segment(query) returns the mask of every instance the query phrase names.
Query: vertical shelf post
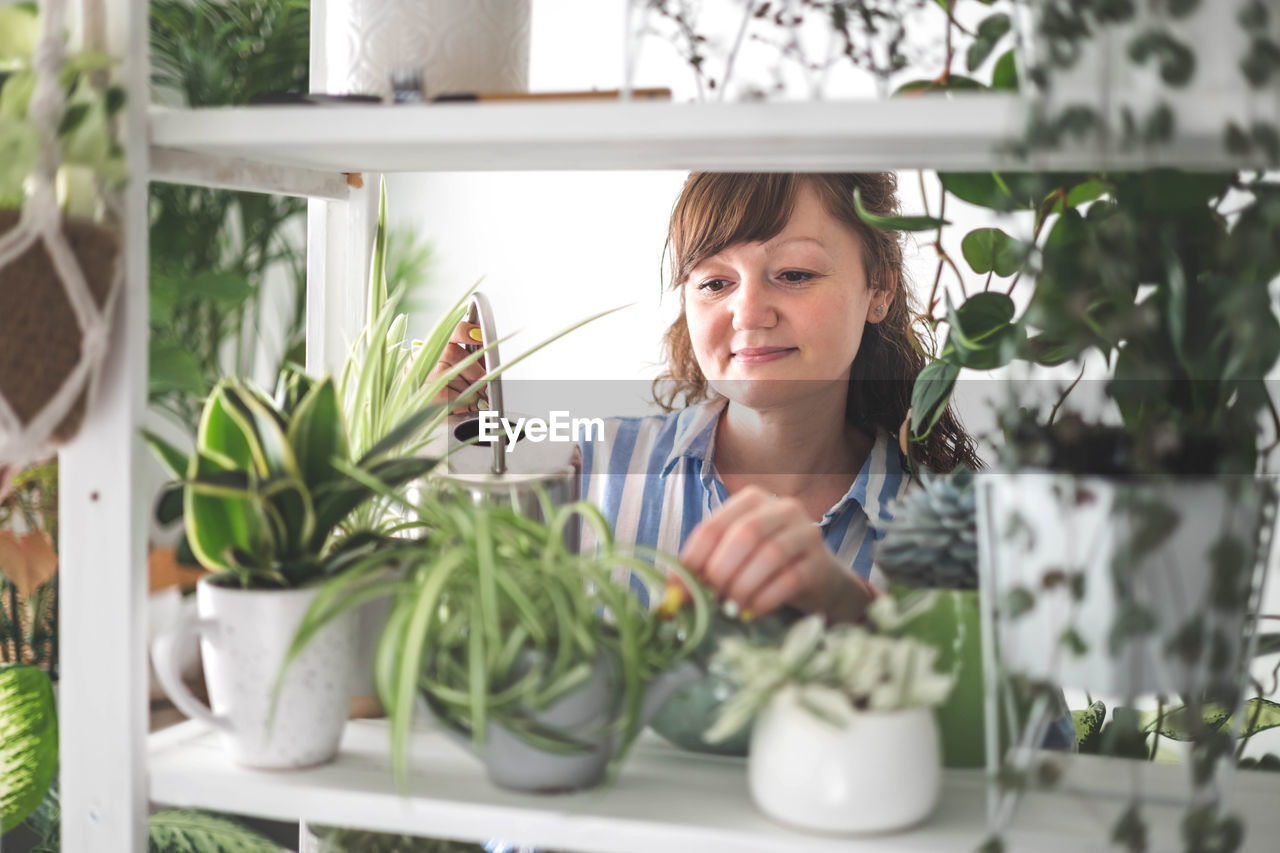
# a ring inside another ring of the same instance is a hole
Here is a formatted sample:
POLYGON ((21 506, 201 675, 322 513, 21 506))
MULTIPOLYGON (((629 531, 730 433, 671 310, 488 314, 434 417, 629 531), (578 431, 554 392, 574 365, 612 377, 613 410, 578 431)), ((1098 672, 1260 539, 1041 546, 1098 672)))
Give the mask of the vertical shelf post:
MULTIPOLYGON (((308 202, 307 244, 306 371, 313 376, 339 372, 353 338, 363 326, 365 310, 365 286, 376 218, 376 183, 379 175, 365 174, 363 189, 351 188, 349 200, 342 202, 313 199, 308 202)), ((331 0, 312 0, 310 12, 311 46, 309 75, 311 91, 330 91, 329 81, 332 77, 327 48, 329 37, 341 38, 343 33, 331 31, 331 0)))
POLYGON ((61 849, 73 853, 137 853, 146 849, 147 778, 144 752, 148 723, 145 637, 147 633, 145 535, 149 496, 140 490, 143 451, 139 428, 146 405, 148 320, 147 188, 148 184, 147 105, 149 98, 148 5, 128 0, 107 0, 107 47, 123 60, 122 73, 129 96, 122 120, 130 182, 124 194, 122 241, 125 267, 124 290, 117 305, 100 401, 87 419, 80 437, 60 453, 60 689, 61 849))

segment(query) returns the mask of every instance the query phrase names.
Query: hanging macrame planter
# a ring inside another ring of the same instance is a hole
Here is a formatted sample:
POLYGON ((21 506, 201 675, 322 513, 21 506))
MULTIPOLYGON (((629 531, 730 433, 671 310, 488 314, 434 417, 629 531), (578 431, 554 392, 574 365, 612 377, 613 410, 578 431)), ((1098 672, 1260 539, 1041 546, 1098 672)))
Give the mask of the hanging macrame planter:
POLYGON ((35 83, 27 117, 41 138, 41 154, 31 175, 21 210, 0 210, 0 493, 4 492, 3 469, 15 470, 43 456, 75 436, 93 404, 107 349, 112 310, 123 276, 119 238, 115 233, 86 220, 63 219, 56 200, 55 180, 60 162, 58 130, 66 106, 58 77, 65 54, 62 39, 65 17, 63 0, 44 0, 41 5, 41 33, 32 58, 35 83))

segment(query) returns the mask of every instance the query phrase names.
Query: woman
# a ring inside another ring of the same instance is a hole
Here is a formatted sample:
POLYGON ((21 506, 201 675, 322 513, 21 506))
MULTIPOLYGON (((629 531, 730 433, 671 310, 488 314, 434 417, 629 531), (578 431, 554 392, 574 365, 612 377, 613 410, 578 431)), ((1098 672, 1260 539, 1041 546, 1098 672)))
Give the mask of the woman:
MULTIPOLYGON (((583 443, 583 493, 604 511, 618 539, 680 553, 681 560, 723 597, 735 601, 748 617, 786 605, 836 621, 857 620, 873 596, 871 559, 878 526, 889 520, 889 503, 907 485, 896 437, 907 414, 912 385, 925 360, 911 344, 912 297, 904 274, 899 236, 864 225, 855 209, 854 193, 873 214, 890 215, 898 210, 894 174, 693 174, 688 178, 673 211, 668 234, 672 289, 679 291, 682 311, 665 336, 666 371, 655 383, 655 397, 669 415, 610 420, 604 441, 583 443)), ((977 466, 971 441, 948 411, 914 454, 922 467, 946 472, 960 462, 977 466)), ((438 372, 461 359, 475 339, 472 326, 461 324, 438 372)), ((453 394, 481 376, 478 366, 454 381, 453 394)))

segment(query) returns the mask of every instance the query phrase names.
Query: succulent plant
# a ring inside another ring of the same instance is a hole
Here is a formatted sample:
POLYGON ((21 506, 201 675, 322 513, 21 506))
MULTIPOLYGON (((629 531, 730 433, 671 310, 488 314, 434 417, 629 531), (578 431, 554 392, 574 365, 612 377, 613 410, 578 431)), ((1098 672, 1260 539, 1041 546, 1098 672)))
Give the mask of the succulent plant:
POLYGON ((961 466, 949 474, 941 475, 924 472, 919 487, 894 503, 894 517, 876 551, 876 560, 890 580, 916 587, 956 589, 977 589, 977 561, 976 500, 973 471, 961 466))
POLYGON ((795 623, 779 643, 757 644, 740 637, 724 638, 713 662, 727 672, 738 690, 718 708, 716 720, 703 737, 710 743, 722 742, 746 726, 780 691, 793 691, 801 706, 818 718, 837 726, 849 725, 860 711, 890 711, 938 705, 945 701, 954 683, 954 674, 937 671, 938 649, 926 643, 894 633, 933 607, 937 593, 920 593, 902 607, 890 596, 880 596, 868 612, 870 627, 844 624, 827 627, 821 615, 810 615, 795 623))

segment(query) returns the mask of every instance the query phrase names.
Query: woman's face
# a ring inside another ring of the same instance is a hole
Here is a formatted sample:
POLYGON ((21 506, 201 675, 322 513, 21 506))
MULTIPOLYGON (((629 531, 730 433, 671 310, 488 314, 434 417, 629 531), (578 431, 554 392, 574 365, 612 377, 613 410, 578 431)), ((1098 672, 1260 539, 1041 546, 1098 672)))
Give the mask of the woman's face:
POLYGON ((829 214, 812 186, 805 184, 798 194, 792 215, 782 232, 765 242, 735 244, 695 266, 684 285, 685 309, 691 341, 698 364, 713 388, 733 401, 757 410, 787 405, 814 394, 844 394, 865 323, 880 321, 879 306, 887 312, 892 290, 870 291, 861 257, 861 243, 856 232, 829 214))

